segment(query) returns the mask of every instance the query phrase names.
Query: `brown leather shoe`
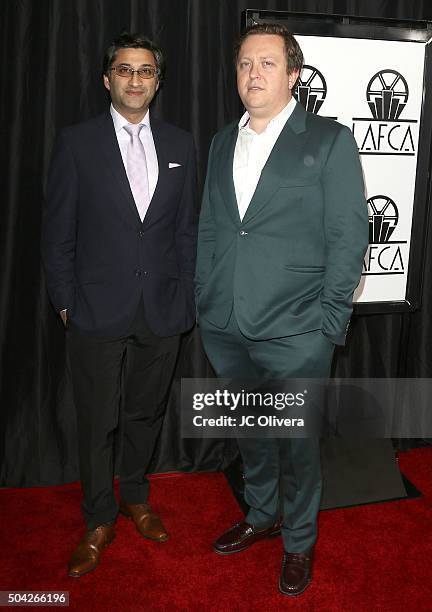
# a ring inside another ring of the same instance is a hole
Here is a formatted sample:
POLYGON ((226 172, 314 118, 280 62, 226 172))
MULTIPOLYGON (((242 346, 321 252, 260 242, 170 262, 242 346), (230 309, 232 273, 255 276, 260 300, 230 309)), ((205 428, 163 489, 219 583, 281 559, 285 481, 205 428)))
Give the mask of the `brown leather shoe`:
POLYGON ((148 504, 128 504, 122 501, 121 500, 119 510, 121 514, 134 521, 137 531, 144 537, 160 542, 166 541, 169 537, 169 535, 160 518, 157 514, 153 512, 148 504))
POLYGON ((263 529, 257 529, 244 521, 235 525, 220 536, 213 545, 213 549, 216 553, 226 555, 241 552, 253 544, 258 541, 276 536, 280 534, 280 523, 278 522, 269 528, 263 529))
POLYGON ((309 585, 312 579, 312 553, 305 554, 301 553, 284 553, 279 583, 279 591, 285 595, 295 596, 301 594, 309 585))
POLYGON ((109 525, 102 525, 93 530, 88 531, 78 545, 73 553, 68 566, 68 575, 72 577, 79 577, 95 569, 99 562, 102 550, 112 542, 115 536, 114 524, 109 525))

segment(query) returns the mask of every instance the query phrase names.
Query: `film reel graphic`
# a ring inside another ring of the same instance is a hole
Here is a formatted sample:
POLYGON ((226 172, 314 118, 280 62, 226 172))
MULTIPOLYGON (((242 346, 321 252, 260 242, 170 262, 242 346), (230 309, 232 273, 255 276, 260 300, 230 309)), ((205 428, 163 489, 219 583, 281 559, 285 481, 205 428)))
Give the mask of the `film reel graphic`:
POLYGON ((387 196, 383 195, 376 195, 367 200, 368 207, 369 229, 369 244, 376 244, 388 242, 398 223, 399 217, 399 213, 395 202, 387 196))
POLYGON ((295 88, 293 94, 297 101, 301 103, 308 112, 317 114, 323 103, 327 94, 327 85, 324 76, 316 67, 309 65, 304 65, 295 88))
POLYGON ((366 93, 367 101, 374 119, 383 120, 397 120, 405 107, 409 96, 409 90, 407 82, 403 75, 396 71, 391 69, 384 69, 373 75, 368 84, 366 93))

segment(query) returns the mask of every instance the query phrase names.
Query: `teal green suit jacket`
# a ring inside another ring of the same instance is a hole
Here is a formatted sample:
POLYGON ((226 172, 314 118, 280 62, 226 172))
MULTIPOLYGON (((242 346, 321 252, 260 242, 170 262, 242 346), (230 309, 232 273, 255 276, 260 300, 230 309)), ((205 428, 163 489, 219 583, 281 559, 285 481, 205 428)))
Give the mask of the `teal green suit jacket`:
POLYGON ((240 329, 244 335, 253 340, 263 340, 289 336, 319 329, 336 344, 344 344, 352 307, 352 294, 360 279, 364 254, 368 244, 368 222, 362 171, 356 144, 349 129, 334 121, 307 112, 297 103, 294 111, 284 127, 264 167, 255 192, 242 222, 239 216, 233 180, 233 156, 238 133, 237 123, 228 125, 214 137, 210 151, 199 226, 196 284, 197 314, 201 325, 208 323, 221 329, 226 326, 233 308, 240 329))

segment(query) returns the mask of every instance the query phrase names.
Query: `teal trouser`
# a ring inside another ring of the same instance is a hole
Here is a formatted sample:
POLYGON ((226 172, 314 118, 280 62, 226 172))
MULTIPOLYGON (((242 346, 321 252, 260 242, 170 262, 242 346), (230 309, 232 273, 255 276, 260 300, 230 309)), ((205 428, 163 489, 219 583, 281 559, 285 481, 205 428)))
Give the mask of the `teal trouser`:
MULTIPOLYGON (((282 532, 284 547, 287 552, 308 552, 314 544, 317 536, 317 516, 319 509, 321 493, 319 438, 295 438, 259 439, 239 438, 238 443, 243 462, 245 481, 245 501, 250 507, 246 521, 258 528, 268 527, 275 523, 281 515, 283 519, 282 532)), ((227 327, 221 330, 204 321, 200 322, 201 336, 206 353, 218 377, 252 379, 325 378, 329 377, 334 347, 333 343, 318 330, 299 335, 270 340, 254 341, 245 337, 240 331, 233 311, 227 327)))

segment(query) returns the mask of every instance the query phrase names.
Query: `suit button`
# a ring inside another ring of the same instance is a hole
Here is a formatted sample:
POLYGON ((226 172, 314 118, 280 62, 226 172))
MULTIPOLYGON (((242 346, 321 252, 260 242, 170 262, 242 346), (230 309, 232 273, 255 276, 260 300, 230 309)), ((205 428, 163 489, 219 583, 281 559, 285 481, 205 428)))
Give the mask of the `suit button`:
POLYGON ((142 276, 141 275, 141 271, 139 270, 135 270, 134 273, 136 277, 142 276))
POLYGON ((238 233, 242 236, 248 235, 248 232, 247 232, 243 230, 242 230, 238 233))
POLYGON ((140 230, 139 233, 139 237, 143 237, 144 235, 144 231, 140 230))

